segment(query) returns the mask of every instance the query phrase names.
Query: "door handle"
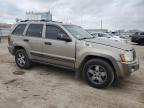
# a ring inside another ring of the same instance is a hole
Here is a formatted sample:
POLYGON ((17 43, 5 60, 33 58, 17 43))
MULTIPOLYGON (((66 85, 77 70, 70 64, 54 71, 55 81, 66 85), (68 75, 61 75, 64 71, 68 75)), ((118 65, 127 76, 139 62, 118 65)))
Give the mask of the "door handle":
POLYGON ((28 42, 30 41, 27 39, 23 39, 23 41, 28 42))
POLYGON ((52 43, 50 42, 45 42, 46 45, 52 45, 52 43))

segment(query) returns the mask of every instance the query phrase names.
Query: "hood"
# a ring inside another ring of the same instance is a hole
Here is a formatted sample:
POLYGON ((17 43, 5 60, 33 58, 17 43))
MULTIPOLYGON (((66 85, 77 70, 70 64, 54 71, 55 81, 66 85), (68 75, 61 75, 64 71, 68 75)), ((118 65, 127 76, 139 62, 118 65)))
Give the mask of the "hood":
POLYGON ((109 39, 105 39, 95 38, 93 39, 85 39, 86 42, 89 42, 103 45, 110 46, 111 47, 120 49, 125 50, 131 50, 134 48, 128 44, 123 43, 115 41, 109 39))

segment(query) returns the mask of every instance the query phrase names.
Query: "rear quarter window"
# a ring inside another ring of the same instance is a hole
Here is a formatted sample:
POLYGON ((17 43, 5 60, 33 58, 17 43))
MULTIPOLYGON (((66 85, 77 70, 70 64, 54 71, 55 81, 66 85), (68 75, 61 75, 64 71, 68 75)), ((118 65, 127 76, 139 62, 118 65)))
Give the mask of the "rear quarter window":
POLYGON ((26 24, 19 24, 14 30, 12 33, 14 35, 23 35, 23 33, 26 27, 26 24))

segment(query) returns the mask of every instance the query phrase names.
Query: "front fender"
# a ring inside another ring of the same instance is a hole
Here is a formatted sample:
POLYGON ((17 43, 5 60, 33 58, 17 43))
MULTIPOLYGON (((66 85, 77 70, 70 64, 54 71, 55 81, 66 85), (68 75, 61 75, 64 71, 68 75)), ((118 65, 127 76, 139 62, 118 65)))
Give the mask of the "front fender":
POLYGON ((118 63, 120 62, 118 60, 119 58, 117 54, 113 54, 115 53, 113 52, 108 51, 104 53, 102 50, 102 52, 98 51, 94 52, 95 51, 91 52, 90 50, 89 48, 89 50, 90 52, 84 52, 86 53, 79 52, 79 54, 77 54, 76 62, 75 65, 75 69, 78 70, 79 70, 82 65, 87 57, 90 56, 92 56, 98 58, 103 58, 109 60, 112 64, 114 68, 114 69, 116 72, 117 76, 120 76, 121 71, 118 63))

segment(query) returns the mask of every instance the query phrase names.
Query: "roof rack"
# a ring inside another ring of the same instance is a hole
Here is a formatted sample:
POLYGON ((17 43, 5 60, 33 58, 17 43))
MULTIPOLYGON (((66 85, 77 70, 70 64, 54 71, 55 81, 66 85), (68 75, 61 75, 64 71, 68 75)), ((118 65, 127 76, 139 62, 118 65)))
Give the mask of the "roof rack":
POLYGON ((26 22, 31 21, 35 21, 38 22, 36 21, 47 22, 54 22, 63 23, 58 21, 47 20, 41 19, 43 20, 23 20, 19 22, 26 22))

